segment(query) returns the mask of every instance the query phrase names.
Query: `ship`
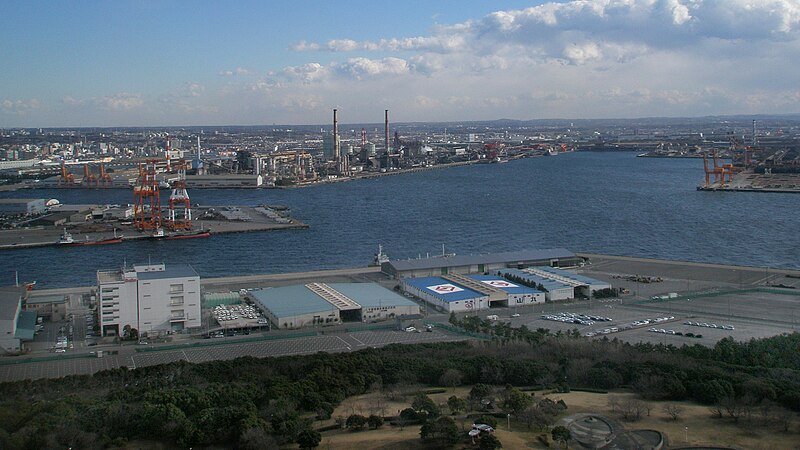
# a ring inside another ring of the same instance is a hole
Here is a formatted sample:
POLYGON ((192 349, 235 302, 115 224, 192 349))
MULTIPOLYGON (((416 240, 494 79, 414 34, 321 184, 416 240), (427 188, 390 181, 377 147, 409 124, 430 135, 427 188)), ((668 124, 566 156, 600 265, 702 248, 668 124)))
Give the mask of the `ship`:
POLYGON ((374 256, 373 261, 371 265, 374 266, 380 266, 385 262, 389 262, 389 258, 383 251, 382 245, 379 244, 378 251, 374 256))
POLYGON ((211 236, 210 230, 200 230, 193 233, 182 233, 169 235, 164 238, 168 240, 179 239, 207 238, 211 236))
POLYGON ((75 240, 69 232, 65 228, 63 233, 57 242, 58 245, 65 246, 77 246, 100 245, 117 244, 123 242, 123 237, 116 234, 116 228, 114 231, 114 237, 110 237, 105 239, 93 240, 89 240, 88 235, 84 241, 75 240))

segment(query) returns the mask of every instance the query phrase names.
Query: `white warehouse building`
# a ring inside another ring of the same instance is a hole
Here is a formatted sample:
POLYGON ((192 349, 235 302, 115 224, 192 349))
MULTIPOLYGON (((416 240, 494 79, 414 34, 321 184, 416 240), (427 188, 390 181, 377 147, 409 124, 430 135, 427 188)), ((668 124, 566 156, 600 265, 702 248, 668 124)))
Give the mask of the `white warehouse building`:
POLYGON ((201 326, 201 311, 200 278, 196 271, 189 265, 175 265, 168 268, 163 264, 151 264, 97 272, 100 328, 103 335, 121 335, 126 326, 137 329, 139 333, 162 332, 174 332, 201 326))

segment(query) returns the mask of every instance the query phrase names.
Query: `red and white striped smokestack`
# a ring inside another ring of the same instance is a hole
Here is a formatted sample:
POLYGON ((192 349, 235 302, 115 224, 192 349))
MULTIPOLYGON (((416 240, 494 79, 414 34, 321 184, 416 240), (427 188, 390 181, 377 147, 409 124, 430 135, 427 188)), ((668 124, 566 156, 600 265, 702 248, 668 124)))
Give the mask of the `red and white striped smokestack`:
POLYGON ((387 155, 389 152, 389 121, 388 110, 389 109, 385 110, 385 148, 387 155))

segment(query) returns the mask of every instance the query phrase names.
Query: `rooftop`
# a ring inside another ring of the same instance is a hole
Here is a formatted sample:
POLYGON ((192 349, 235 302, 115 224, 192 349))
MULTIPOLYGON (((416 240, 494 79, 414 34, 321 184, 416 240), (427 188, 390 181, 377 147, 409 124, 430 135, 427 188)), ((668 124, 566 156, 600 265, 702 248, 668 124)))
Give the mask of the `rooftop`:
MULTIPOLYGON (((188 264, 172 264, 174 265, 165 266, 165 270, 149 271, 141 271, 137 270, 136 274, 139 280, 148 280, 172 278, 180 278, 199 277, 198 273, 188 264)), ((142 266, 135 266, 138 270, 142 266)))
POLYGON ((404 278, 402 281, 438 298, 446 302, 451 302, 486 297, 486 295, 479 293, 445 279, 437 277, 423 277, 419 278, 404 278))
POLYGON ((25 341, 33 340, 36 327, 37 313, 34 311, 22 311, 19 316, 15 334, 15 338, 25 341))
POLYGON ((336 307, 326 301, 304 285, 291 285, 289 286, 277 287, 260 290, 252 290, 249 293, 261 307, 270 311, 278 318, 282 318, 306 314, 334 311, 336 307))
POLYGON ((535 283, 540 284, 549 291, 568 288, 573 290, 573 286, 546 278, 535 274, 532 274, 523 270, 515 269, 505 269, 500 271, 502 273, 512 274, 535 283))
POLYGON ((596 285, 598 284, 607 285, 610 283, 603 281, 597 280, 592 278, 577 274, 562 269, 546 266, 538 267, 537 265, 536 269, 555 275, 569 279, 577 282, 584 285, 596 285))
POLYGON ((66 295, 56 295, 34 296, 30 295, 26 300, 26 304, 34 304, 57 303, 66 303, 66 295))
POLYGON ((513 283, 501 277, 493 275, 482 275, 466 275, 467 277, 481 282, 510 294, 532 294, 540 292, 536 289, 513 283))
POLYGON ((460 255, 445 257, 403 260, 393 260, 388 263, 397 271, 434 268, 476 265, 483 264, 510 263, 516 263, 542 261, 548 261, 552 259, 573 258, 576 256, 573 252, 562 248, 554 249, 532 250, 525 250, 477 255, 460 255))
POLYGON ((20 300, 23 296, 25 292, 25 288, 21 286, 5 286, 0 288, 0 320, 14 320, 20 303, 20 300))
POLYGON ((13 205, 40 201, 45 201, 45 199, 29 198, 2 198, 4 199, 0 199, 0 204, 9 204, 13 205))
POLYGON ((415 303, 398 294, 375 283, 330 283, 329 286, 341 293, 357 302, 364 308, 387 306, 402 306, 415 305, 415 303))

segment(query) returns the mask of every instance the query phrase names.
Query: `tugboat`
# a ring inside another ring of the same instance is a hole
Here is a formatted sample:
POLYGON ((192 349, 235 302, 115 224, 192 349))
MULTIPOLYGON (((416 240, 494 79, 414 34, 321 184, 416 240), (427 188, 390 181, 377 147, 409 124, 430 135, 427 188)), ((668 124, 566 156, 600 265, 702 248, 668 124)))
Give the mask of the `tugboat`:
POLYGON ((389 258, 383 251, 382 245, 379 244, 378 252, 374 255, 374 257, 373 261, 371 265, 374 266, 380 266, 385 262, 389 262, 389 258))

